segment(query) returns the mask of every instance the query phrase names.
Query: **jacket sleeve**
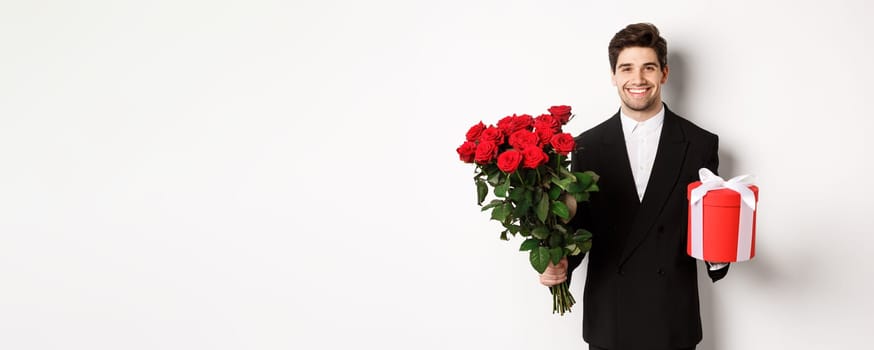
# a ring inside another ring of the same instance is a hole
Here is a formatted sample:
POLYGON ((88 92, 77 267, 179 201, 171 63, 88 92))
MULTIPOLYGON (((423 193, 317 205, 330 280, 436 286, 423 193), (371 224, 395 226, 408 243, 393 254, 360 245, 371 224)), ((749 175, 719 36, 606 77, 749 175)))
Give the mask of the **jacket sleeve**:
POLYGON ((581 253, 581 254, 574 256, 570 256, 568 257, 568 261, 567 282, 570 284, 572 277, 573 272, 582 262, 586 254, 587 253, 581 253))

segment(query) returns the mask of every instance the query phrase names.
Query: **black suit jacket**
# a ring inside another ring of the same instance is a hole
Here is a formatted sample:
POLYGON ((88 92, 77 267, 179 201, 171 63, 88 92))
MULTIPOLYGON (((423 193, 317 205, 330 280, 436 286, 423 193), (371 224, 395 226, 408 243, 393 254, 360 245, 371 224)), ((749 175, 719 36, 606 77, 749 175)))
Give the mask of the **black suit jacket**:
MULTIPOLYGON (((686 198, 686 186, 698 179, 698 169, 705 167, 716 173, 718 165, 718 137, 671 112, 665 105, 665 115, 653 169, 642 201, 638 197, 627 154, 619 113, 576 138, 576 149, 572 155, 573 171, 594 170, 599 176, 600 192, 593 193, 588 203, 583 203, 573 221, 572 226, 587 228, 593 235, 593 245, 588 254, 589 259, 583 301, 584 316, 583 337, 588 343, 613 350, 642 350, 675 349, 695 346, 702 338, 696 268, 696 260, 686 254, 688 202, 686 198)), ((582 262, 583 255, 569 258, 569 274, 582 262)), ((726 268, 714 272, 708 271, 714 282, 728 273, 726 268)))

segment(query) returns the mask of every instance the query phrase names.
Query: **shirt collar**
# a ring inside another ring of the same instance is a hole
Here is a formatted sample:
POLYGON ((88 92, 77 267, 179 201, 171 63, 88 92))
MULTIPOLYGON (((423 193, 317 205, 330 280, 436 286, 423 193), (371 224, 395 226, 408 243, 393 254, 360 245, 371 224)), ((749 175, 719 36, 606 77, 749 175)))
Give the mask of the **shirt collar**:
POLYGON ((659 129, 663 125, 665 113, 665 108, 662 104, 662 108, 652 117, 642 122, 639 122, 626 115, 620 110, 620 119, 622 124, 623 134, 627 137, 631 136, 632 132, 647 132, 659 129))

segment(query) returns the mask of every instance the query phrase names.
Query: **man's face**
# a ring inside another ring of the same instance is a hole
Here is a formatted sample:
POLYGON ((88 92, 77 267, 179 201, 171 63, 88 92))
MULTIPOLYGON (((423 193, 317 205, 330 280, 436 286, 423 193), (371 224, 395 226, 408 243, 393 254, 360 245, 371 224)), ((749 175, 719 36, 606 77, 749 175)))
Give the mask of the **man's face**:
POLYGON ((667 81, 668 67, 661 67, 655 50, 651 48, 637 47, 629 47, 622 50, 617 59, 616 68, 612 76, 613 85, 617 87, 623 106, 623 112, 634 118, 645 118, 653 115, 661 109, 661 85, 667 81))

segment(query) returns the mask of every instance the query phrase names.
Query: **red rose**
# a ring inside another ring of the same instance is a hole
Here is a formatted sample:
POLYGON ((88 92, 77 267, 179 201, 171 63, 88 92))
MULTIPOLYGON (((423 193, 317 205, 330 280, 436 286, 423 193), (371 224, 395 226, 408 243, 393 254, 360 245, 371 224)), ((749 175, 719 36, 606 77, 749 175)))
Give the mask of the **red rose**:
POLYGON ((550 142, 553 148, 558 154, 567 156, 566 155, 572 151, 573 151, 575 144, 574 138, 570 134, 566 133, 562 133, 553 136, 550 142))
POLYGON ((515 113, 513 116, 507 116, 501 119, 496 123, 497 127, 503 131, 507 132, 512 131, 512 122, 515 117, 515 113))
POLYGON ((505 134, 510 135, 519 130, 527 129, 529 131, 533 129, 534 123, 534 119, 529 115, 522 114, 518 116, 514 114, 514 115, 506 117, 500 120, 497 125, 505 134))
POLYGON ((461 160, 466 163, 472 163, 474 160, 477 147, 476 143, 474 142, 467 141, 457 148, 457 151, 461 160))
POLYGON ((479 139, 479 143, 492 143, 496 145, 500 145, 504 143, 504 134, 501 129, 497 128, 493 126, 490 126, 481 132, 479 139))
POLYGON ((532 116, 525 114, 518 116, 514 119, 514 127, 518 130, 525 129, 529 130, 529 131, 533 129, 534 125, 534 120, 532 116))
POLYGON ((535 128, 551 128, 555 133, 561 130, 561 124, 559 120, 555 117, 549 114, 544 114, 539 116, 535 120, 535 128))
POLYGON ((538 125, 534 132, 538 137, 539 141, 538 146, 543 147, 544 145, 549 143, 555 133, 555 131, 550 127, 546 125, 538 125))
POLYGON ((565 125, 570 119, 572 115, 570 106, 561 105, 559 106, 553 106, 548 109, 551 115, 555 117, 560 121, 561 125, 565 125))
POLYGON ((497 154, 498 150, 498 146, 491 142, 480 142, 476 148, 474 160, 479 164, 488 164, 492 162, 497 154))
POLYGON ((511 173, 515 171, 518 167, 522 159, 522 154, 518 151, 510 149, 498 155, 497 160, 497 165, 499 169, 506 173, 511 173))
POLYGON ((522 150, 531 146, 537 146, 539 141, 538 136, 534 133, 525 129, 514 132, 509 138, 509 144, 514 148, 522 150))
POLYGON ((466 135, 466 140, 469 141, 473 141, 471 142, 478 140, 481 134, 486 127, 481 121, 476 125, 472 126, 469 130, 466 135))
POLYGON ((544 153, 542 149, 537 147, 530 147, 522 150, 523 160, 523 167, 533 169, 539 166, 548 162, 548 157, 546 153, 544 153))

